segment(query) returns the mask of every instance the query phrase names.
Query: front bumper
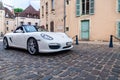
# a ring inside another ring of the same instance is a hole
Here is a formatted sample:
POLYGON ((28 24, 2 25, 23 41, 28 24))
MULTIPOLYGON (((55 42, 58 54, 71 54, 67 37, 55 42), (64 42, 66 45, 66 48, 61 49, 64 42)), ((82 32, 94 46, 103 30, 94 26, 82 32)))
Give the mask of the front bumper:
POLYGON ((50 53, 62 51, 67 50, 69 50, 73 48, 72 42, 68 41, 59 43, 51 42, 48 43, 44 42, 38 42, 39 48, 39 52, 42 53, 50 53))

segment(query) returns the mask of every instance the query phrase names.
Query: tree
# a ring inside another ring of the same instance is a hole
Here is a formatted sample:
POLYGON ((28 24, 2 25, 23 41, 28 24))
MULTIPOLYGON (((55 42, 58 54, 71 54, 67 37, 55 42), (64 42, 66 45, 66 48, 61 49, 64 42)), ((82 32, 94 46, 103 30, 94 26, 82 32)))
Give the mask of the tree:
POLYGON ((21 8, 15 8, 14 10, 15 14, 17 12, 22 12, 24 10, 21 8))

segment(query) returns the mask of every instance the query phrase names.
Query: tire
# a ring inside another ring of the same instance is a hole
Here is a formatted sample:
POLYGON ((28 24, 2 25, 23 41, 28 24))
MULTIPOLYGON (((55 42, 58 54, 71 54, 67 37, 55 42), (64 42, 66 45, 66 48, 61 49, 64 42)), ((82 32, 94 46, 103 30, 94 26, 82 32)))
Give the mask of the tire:
POLYGON ((38 53, 38 45, 36 39, 32 38, 30 38, 29 40, 28 38, 27 45, 27 49, 30 54, 33 55, 38 53))
POLYGON ((5 49, 9 49, 9 46, 7 38, 5 38, 7 37, 3 38, 3 48, 5 49))

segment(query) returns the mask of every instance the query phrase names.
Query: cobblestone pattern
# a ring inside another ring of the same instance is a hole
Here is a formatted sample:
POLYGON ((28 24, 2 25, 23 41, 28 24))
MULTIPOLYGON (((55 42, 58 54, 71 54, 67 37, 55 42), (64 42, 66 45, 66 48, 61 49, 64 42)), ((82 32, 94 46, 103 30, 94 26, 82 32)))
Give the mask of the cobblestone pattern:
POLYGON ((82 43, 78 45, 74 45, 74 48, 70 51, 59 52, 57 53, 52 54, 48 54, 30 55, 24 50, 12 48, 8 50, 4 50, 2 46, 2 42, 0 42, 0 80, 120 80, 120 47, 118 46, 114 46, 114 48, 109 48, 108 45, 90 44, 84 43, 84 44, 82 43))

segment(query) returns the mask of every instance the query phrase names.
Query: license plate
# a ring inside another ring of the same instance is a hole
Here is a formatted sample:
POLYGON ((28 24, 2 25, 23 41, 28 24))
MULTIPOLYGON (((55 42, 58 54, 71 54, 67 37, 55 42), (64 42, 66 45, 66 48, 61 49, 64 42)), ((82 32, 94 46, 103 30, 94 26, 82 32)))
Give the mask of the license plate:
POLYGON ((71 46, 72 44, 72 42, 67 42, 66 44, 67 46, 71 46))

